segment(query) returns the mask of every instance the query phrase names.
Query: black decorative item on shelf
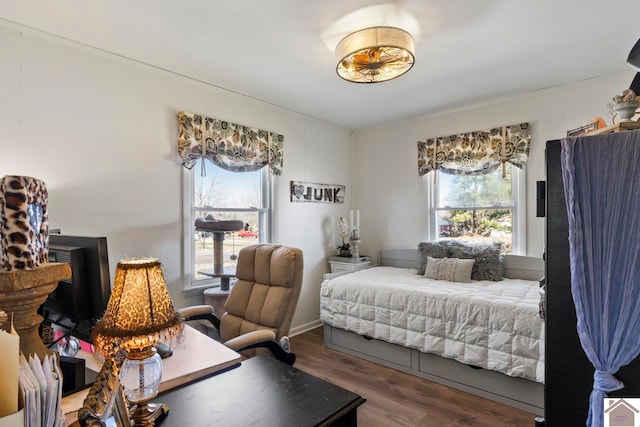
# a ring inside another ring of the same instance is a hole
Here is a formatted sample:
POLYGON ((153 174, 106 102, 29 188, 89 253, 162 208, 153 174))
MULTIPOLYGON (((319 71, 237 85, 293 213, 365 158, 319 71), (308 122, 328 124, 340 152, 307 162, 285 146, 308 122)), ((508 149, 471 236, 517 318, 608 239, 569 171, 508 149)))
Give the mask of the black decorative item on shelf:
POLYGON ((545 188, 546 181, 536 181, 536 217, 545 217, 545 188))
POLYGON ((640 70, 640 38, 635 44, 629 54, 627 61, 628 64, 634 67, 639 70, 640 70))
MULTIPOLYGON (((637 69, 640 70, 640 38, 635 44, 629 54, 627 61, 628 64, 637 69)), ((630 89, 637 93, 640 93, 640 71, 634 78, 630 86, 630 89)))

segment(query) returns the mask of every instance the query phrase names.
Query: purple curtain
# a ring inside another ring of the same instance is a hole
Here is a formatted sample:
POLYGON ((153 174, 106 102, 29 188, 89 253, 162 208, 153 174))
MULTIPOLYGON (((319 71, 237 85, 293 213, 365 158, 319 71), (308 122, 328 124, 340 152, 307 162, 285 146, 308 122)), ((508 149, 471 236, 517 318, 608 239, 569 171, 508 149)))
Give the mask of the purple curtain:
POLYGON ((622 389, 625 385, 613 375, 623 366, 629 364, 640 352, 640 130, 562 139, 562 166, 569 221, 570 260, 572 279, 571 287, 577 315, 577 331, 584 351, 595 368, 587 426, 603 426, 603 401, 608 392, 622 389))

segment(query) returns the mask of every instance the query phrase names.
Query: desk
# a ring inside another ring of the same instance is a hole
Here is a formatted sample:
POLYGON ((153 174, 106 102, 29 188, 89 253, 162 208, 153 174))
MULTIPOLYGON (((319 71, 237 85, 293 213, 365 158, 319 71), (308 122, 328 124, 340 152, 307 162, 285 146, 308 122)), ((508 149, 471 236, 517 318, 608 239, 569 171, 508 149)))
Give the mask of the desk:
POLYGON ((357 426, 357 408, 366 401, 361 396, 291 367, 268 356, 262 355, 243 361, 239 367, 179 388, 163 393, 154 400, 168 404, 170 414, 159 423, 158 427, 206 427, 214 425, 229 426, 323 426, 333 425, 357 426))
MULTIPOLYGON (((187 325, 184 325, 184 341, 173 348, 173 355, 163 360, 163 370, 161 383, 159 388, 160 392, 179 386, 214 373, 240 364, 241 358, 239 354, 187 325)), ((89 389, 85 389, 62 399, 62 406, 65 414, 72 413, 80 409, 89 389)), ((86 359, 88 368, 99 372, 100 368, 91 354, 83 352, 77 356, 86 359)))

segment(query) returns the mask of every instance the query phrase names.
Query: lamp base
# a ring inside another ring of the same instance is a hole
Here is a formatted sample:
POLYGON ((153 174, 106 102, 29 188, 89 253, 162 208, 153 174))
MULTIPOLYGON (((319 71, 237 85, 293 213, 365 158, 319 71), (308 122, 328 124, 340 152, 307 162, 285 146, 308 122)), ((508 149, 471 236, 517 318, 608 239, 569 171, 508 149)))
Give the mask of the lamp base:
POLYGON ((156 421, 167 415, 169 411, 169 407, 163 403, 139 403, 130 408, 130 414, 129 414, 134 426, 155 426, 156 421))

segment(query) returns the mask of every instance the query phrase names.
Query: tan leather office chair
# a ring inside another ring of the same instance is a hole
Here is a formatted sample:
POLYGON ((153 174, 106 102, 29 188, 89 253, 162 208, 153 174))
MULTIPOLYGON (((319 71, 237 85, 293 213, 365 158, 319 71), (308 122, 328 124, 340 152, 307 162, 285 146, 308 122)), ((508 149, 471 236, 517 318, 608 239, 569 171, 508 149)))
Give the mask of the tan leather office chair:
POLYGON ((289 351, 287 338, 302 286, 303 256, 300 249, 275 244, 259 244, 246 247, 239 251, 236 272, 237 280, 233 286, 225 305, 225 311, 220 318, 218 313, 214 313, 213 307, 206 305, 189 307, 179 310, 186 320, 207 319, 219 330, 221 339, 224 344, 248 357, 252 356, 262 348, 268 349, 276 358, 292 365, 295 361, 295 355, 289 351))

